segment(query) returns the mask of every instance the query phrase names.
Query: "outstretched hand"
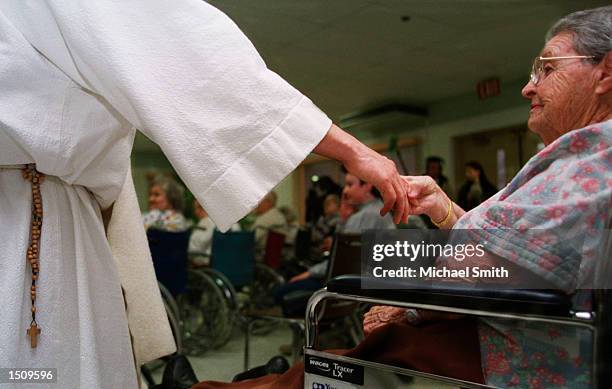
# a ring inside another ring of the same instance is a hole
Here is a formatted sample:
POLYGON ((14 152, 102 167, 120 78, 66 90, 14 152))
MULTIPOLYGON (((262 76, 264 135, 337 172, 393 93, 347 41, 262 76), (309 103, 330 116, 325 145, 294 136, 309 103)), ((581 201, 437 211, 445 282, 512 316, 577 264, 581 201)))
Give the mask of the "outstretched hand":
POLYGON ((348 172, 376 187, 381 194, 384 205, 380 213, 384 215, 392 210, 395 224, 402 222, 407 223, 410 212, 408 200, 406 183, 399 174, 394 162, 364 145, 352 136, 333 124, 327 134, 313 151, 320 155, 335 159, 344 164, 348 172))
POLYGON ((380 212, 381 216, 392 210, 393 212, 393 219, 396 224, 402 222, 407 223, 410 212, 406 189, 406 184, 399 174, 396 168, 395 163, 386 157, 366 147, 365 150, 352 160, 346 161, 345 166, 348 172, 369 183, 376 187, 381 194, 384 205, 380 212))

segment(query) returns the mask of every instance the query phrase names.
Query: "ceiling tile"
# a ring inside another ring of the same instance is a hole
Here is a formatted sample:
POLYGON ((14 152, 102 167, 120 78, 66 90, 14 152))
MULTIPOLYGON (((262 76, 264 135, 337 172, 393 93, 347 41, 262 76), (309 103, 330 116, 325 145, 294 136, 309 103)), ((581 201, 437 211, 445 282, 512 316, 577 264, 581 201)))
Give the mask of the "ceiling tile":
POLYGON ((478 81, 495 75, 504 83, 525 80, 532 60, 543 44, 543 36, 550 25, 560 17, 577 9, 607 4, 599 0, 562 0, 548 1, 514 0, 215 0, 211 2, 232 17, 252 40, 269 66, 306 94, 334 118, 358 110, 391 101, 430 104, 456 96, 472 93, 478 81), (401 16, 410 16, 410 21, 402 22, 401 16))

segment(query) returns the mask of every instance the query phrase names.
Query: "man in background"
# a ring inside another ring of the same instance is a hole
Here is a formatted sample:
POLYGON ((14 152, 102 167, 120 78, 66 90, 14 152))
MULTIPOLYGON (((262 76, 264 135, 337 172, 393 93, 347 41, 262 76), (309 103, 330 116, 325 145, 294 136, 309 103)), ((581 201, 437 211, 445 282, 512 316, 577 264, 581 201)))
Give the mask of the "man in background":
POLYGON ((450 197, 452 197, 452 192, 448 178, 443 174, 443 165, 444 161, 441 157, 435 156, 429 156, 426 160, 426 164, 425 175, 432 177, 436 182, 441 189, 450 197))

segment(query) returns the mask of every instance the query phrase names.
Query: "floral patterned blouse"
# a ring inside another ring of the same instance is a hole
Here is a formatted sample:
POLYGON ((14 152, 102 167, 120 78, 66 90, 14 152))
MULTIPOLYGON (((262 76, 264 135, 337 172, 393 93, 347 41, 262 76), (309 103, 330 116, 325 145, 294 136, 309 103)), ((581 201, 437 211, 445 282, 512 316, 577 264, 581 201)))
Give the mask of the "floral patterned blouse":
POLYGON ((185 231, 191 227, 192 223, 184 217, 181 213, 174 210, 161 211, 156 209, 143 214, 142 219, 145 229, 153 228, 171 232, 178 232, 185 231))
MULTIPOLYGON (((589 281, 601 253, 605 236, 609 231, 612 214, 612 120, 564 134, 533 157, 509 184, 492 198, 466 214, 456 224, 453 229, 475 229, 482 239, 486 239, 488 250, 536 274, 581 300, 581 309, 589 306, 589 281)), ((587 329, 543 323, 497 319, 483 319, 479 329, 483 370, 488 385, 512 388, 587 388, 591 386, 592 350, 591 332, 587 329)))

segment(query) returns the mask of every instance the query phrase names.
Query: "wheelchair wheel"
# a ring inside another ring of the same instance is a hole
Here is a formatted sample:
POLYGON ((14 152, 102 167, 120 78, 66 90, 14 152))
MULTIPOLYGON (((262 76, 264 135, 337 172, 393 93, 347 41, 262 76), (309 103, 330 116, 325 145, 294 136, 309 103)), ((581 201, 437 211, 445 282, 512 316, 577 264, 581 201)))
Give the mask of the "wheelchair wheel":
POLYGON ((233 284, 229 280, 224 274, 218 271, 211 268, 201 268, 203 269, 198 269, 206 274, 212 278, 216 285, 220 288, 223 295, 227 304, 230 309, 235 314, 238 308, 237 294, 233 284))
MULTIPOLYGON (((167 289, 160 282, 159 285, 164 306, 177 348, 177 353, 181 353, 183 349, 182 332, 180 321, 178 318, 178 306, 175 300, 167 289)), ((152 373, 161 368, 165 365, 163 359, 157 359, 144 364, 141 368, 142 377, 147 383, 148 387, 154 387, 156 384, 152 373)))
MULTIPOLYGON (((168 317, 171 328, 175 341, 177 348, 177 353, 181 353, 183 348, 182 333, 180 323, 178 319, 176 318, 170 305, 168 301, 164 300, 164 304, 168 317)), ((173 301, 174 305, 177 304, 173 301)))
POLYGON ((285 282, 284 278, 273 269, 261 263, 255 263, 255 273, 251 291, 251 299, 250 304, 252 307, 259 308, 274 305, 273 296, 273 290, 277 287, 284 284, 285 282))
POLYGON ((159 281, 158 284, 162 298, 166 307, 172 314, 175 319, 180 323, 180 313, 179 308, 175 299, 172 295, 170 291, 159 281))
POLYGON ((181 315, 185 349, 188 354, 199 355, 210 349, 221 347, 228 341, 232 333, 233 327, 230 308, 222 291, 211 277, 202 271, 190 270, 188 274, 188 284, 185 292, 178 297, 178 304, 181 315))

